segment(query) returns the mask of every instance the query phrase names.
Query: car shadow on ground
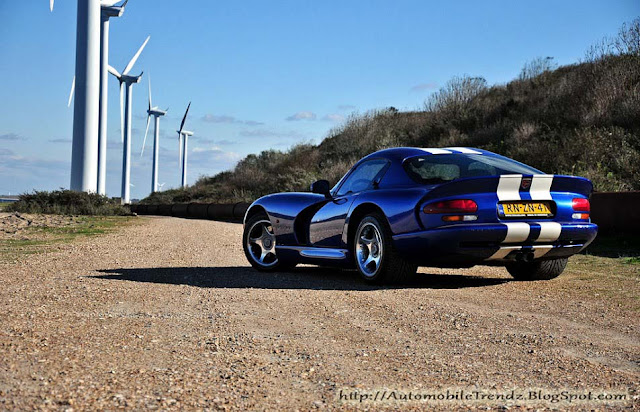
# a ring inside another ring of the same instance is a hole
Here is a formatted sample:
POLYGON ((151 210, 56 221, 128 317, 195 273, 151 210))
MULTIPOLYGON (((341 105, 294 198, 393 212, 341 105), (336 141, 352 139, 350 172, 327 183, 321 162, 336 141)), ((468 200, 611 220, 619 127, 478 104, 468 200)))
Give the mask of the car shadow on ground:
POLYGON ((300 267, 288 272, 266 273, 259 272, 250 267, 166 267, 162 268, 130 268, 99 270, 103 274, 89 277, 102 279, 166 284, 185 285, 207 288, 241 288, 286 289, 335 290, 353 290, 362 291, 384 289, 422 288, 427 289, 455 289, 475 287, 484 287, 502 284, 510 281, 510 279, 498 278, 491 278, 453 274, 418 274, 415 279, 405 284, 392 286, 383 286, 369 285, 360 279, 356 271, 346 271, 326 268, 306 267, 300 267))

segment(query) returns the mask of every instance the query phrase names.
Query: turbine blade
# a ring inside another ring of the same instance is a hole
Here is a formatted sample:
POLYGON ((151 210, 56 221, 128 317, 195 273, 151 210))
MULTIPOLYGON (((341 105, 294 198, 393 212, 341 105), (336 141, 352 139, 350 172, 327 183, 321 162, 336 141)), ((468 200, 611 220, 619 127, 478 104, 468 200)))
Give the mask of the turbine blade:
POLYGON ((149 35, 137 52, 130 61, 125 68, 122 74, 127 75, 129 71, 130 71, 142 52, 148 42, 150 38, 150 36, 149 35))
POLYGON ((120 114, 121 134, 121 142, 124 142, 124 91, 123 84, 124 83, 120 82, 120 114))
POLYGON ((189 102, 188 106, 185 113, 180 125, 179 132, 181 133, 183 129, 190 107, 191 102, 189 102))
POLYGON ((74 96, 75 88, 75 77, 74 75, 72 82, 70 93, 68 101, 68 107, 70 107, 72 100, 74 96))
POLYGON ((123 1, 125 2, 120 6, 123 10, 128 2, 128 0, 123 1))
POLYGON ((140 156, 142 157, 144 151, 145 145, 150 123, 150 119, 151 115, 148 115, 147 120, 145 134, 144 136, 142 148, 140 156))
POLYGON ((110 65, 108 65, 108 71, 113 75, 119 79, 121 76, 121 75, 115 68, 110 65))
POLYGON ((50 0, 50 10, 52 13, 54 6, 54 0, 50 0))
POLYGON ((152 108, 152 100, 151 87, 150 74, 148 77, 148 85, 149 103, 149 112, 152 108))

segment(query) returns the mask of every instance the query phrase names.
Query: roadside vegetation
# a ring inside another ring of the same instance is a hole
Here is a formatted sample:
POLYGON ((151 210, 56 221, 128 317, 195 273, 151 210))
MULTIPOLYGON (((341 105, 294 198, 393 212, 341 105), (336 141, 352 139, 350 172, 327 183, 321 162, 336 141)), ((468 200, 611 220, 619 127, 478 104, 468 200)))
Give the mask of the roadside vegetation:
POLYGON ((209 177, 202 177, 190 188, 158 192, 144 199, 143 203, 173 203, 195 201, 228 202, 251 201, 265 194, 282 191, 306 191, 313 180, 324 178, 334 184, 356 160, 376 150, 398 146, 438 147, 455 146, 470 146, 490 150, 529 164, 546 172, 585 176, 593 181, 597 191, 640 190, 640 18, 622 26, 616 37, 604 39, 589 49, 581 62, 557 68, 552 57, 537 58, 525 64, 519 76, 507 84, 489 85, 483 77, 464 75, 455 77, 429 98, 421 111, 401 112, 392 107, 363 114, 353 114, 340 126, 336 128, 318 145, 300 144, 285 152, 272 150, 250 155, 239 162, 234 169, 209 177))
POLYGON ((113 216, 122 216, 131 215, 130 210, 126 207, 121 205, 119 200, 93 193, 77 192, 63 189, 55 191, 37 191, 20 195, 19 200, 10 204, 5 207, 4 211, 9 212, 74 215, 113 216))
POLYGON ((94 236, 108 233, 120 227, 130 225, 137 221, 133 217, 113 216, 60 216, 50 217, 46 215, 23 215, 19 213, 0 219, 0 262, 9 262, 16 261, 25 256, 41 253, 51 250, 61 243, 68 243, 80 238, 94 236))

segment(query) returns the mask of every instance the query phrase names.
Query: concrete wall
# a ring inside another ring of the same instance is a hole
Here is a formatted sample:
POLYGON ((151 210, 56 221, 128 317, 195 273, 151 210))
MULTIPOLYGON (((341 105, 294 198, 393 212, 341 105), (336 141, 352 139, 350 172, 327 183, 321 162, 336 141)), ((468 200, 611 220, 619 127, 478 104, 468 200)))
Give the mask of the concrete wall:
POLYGON ((640 234, 640 190, 633 192, 601 192, 593 193, 591 197, 591 213, 592 221, 599 225, 599 233, 617 233, 640 234))
POLYGON ((242 203, 228 204, 186 203, 166 205, 152 205, 134 204, 130 205, 131 211, 140 215, 149 215, 170 216, 187 218, 238 221, 242 221, 244 215, 251 203, 240 202, 242 203))

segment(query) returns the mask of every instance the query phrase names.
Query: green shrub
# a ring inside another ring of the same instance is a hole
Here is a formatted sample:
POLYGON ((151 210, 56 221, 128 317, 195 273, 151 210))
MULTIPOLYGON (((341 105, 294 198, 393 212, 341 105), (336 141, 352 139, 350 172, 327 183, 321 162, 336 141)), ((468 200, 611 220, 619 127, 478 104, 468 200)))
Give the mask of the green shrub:
POLYGON ((20 195, 19 200, 9 205, 5 210, 26 213, 60 214, 69 215, 92 215, 111 216, 118 215, 122 216, 131 214, 130 210, 126 207, 121 205, 119 200, 114 200, 98 194, 92 193, 78 192, 63 189, 55 191, 37 191, 20 195))
POLYGON ((232 171, 223 172, 211 177, 202 177, 192 186, 184 190, 173 190, 150 195, 143 203, 165 203, 195 201, 230 202, 251 201, 266 194, 283 191, 306 191, 313 180, 324 178, 334 184, 358 159, 380 149, 402 146, 433 147, 462 146, 478 147, 505 155, 549 173, 581 175, 591 179, 598 191, 640 190, 640 18, 622 27, 616 38, 604 40, 593 48, 585 62, 557 68, 550 58, 538 58, 526 64, 518 78, 505 85, 488 86, 482 77, 455 77, 425 102, 424 111, 404 112, 391 108, 351 116, 341 125, 333 129, 319 145, 301 144, 285 152, 272 150, 250 155, 240 161, 232 171))

